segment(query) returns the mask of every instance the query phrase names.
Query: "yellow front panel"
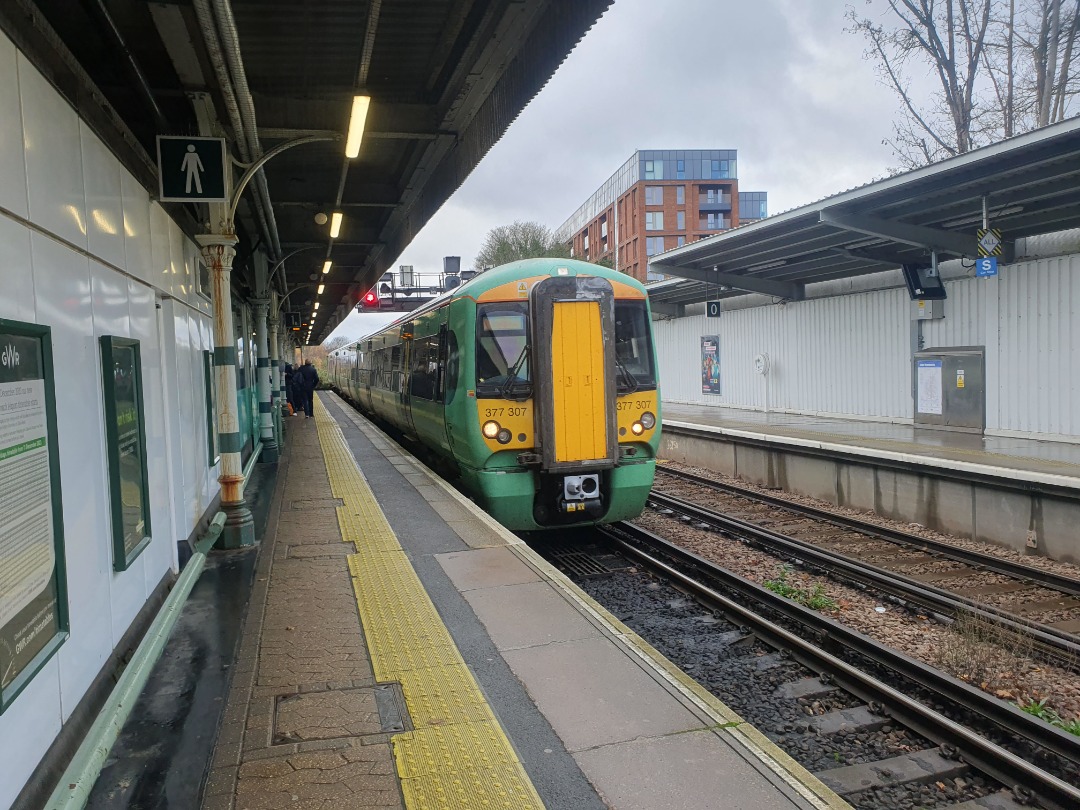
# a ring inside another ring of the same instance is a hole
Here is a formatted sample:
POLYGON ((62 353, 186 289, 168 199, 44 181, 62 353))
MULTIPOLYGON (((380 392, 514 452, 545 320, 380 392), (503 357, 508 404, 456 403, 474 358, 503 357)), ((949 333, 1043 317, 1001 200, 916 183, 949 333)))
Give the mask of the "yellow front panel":
POLYGON ((607 411, 606 407, 603 344, 599 303, 594 301, 576 301, 554 303, 552 339, 553 414, 557 462, 568 462, 601 459, 607 456, 607 411))

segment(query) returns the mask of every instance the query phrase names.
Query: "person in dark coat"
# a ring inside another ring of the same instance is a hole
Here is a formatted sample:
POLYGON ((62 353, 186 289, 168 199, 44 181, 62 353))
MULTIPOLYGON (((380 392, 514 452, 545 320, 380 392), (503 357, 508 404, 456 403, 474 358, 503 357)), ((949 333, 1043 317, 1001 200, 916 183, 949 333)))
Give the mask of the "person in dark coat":
POLYGON ((313 417, 313 394, 319 383, 319 375, 310 360, 306 360, 297 375, 299 377, 298 386, 302 393, 304 410, 307 418, 313 417))
POLYGON ((284 385, 286 400, 292 409, 292 415, 295 415, 297 409, 294 397, 294 379, 295 373, 292 364, 286 364, 284 370, 284 385))

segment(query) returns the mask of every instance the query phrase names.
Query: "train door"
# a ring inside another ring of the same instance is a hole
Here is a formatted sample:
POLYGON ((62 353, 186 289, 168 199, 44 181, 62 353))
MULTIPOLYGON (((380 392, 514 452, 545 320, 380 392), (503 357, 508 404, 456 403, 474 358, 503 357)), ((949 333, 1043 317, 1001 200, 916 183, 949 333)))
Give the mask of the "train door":
POLYGON ((606 468, 615 465, 617 448, 615 404, 615 355, 610 336, 614 334, 614 293, 611 284, 604 278, 580 276, 556 276, 539 281, 530 291, 530 307, 532 311, 536 431, 541 440, 543 467, 547 470, 575 468, 606 468))
POLYGON ((401 347, 404 355, 402 368, 404 372, 400 382, 400 399, 407 432, 416 437, 416 429, 412 407, 413 395, 413 388, 415 384, 415 368, 417 360, 417 345, 414 335, 416 323, 411 322, 401 326, 401 347))

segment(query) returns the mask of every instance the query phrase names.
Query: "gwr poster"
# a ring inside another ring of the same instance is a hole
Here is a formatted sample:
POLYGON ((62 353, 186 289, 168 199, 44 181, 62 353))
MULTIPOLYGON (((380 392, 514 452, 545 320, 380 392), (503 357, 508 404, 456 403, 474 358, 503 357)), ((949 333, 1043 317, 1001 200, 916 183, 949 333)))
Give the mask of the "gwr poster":
POLYGON ((0 712, 6 707, 64 639, 67 622, 63 577, 62 513, 59 502, 59 474, 48 328, 0 320, 0 712))
POLYGON ((718 336, 701 336, 701 377, 703 394, 720 395, 721 389, 719 347, 718 336))

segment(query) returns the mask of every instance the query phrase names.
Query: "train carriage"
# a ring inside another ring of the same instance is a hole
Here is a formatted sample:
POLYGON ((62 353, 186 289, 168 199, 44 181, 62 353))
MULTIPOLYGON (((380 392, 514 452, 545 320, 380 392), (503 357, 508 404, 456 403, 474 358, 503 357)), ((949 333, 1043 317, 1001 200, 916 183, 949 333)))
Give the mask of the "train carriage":
POLYGON ((540 530, 623 520, 640 514, 652 484, 660 429, 659 392, 647 296, 635 279, 600 266, 574 260, 532 259, 508 264, 485 272, 376 333, 331 355, 329 370, 333 384, 365 412, 418 441, 451 466, 463 488, 489 513, 512 530, 540 530))

